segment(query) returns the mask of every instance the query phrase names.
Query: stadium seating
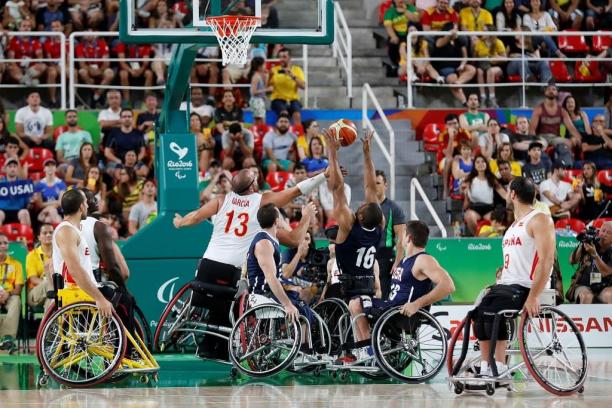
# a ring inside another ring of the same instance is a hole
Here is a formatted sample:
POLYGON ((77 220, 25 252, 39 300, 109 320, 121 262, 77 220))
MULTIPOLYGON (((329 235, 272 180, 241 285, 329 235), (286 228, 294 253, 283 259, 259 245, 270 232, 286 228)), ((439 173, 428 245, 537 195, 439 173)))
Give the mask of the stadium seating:
POLYGON ((291 177, 291 173, 284 171, 277 171, 275 172, 271 172, 267 174, 266 181, 272 190, 276 192, 283 190, 287 182, 291 177))
POLYGON ((599 61, 588 61, 586 66, 587 68, 585 72, 583 72, 584 68, 582 61, 576 61, 575 66, 575 79, 579 82, 584 82, 588 83, 595 82, 602 82, 603 77, 599 69, 599 61))
POLYGON ((9 241, 17 241, 23 239, 26 241, 29 248, 33 247, 34 239, 34 235, 33 231, 31 227, 27 225, 23 225, 19 223, 9 223, 2 226, 0 230, 9 238, 9 241))
POLYGON ((480 235, 480 231, 483 226, 490 226, 491 224, 492 223, 488 220, 482 220, 477 223, 475 236, 479 236, 480 235))
POLYGON ((563 83, 572 81, 572 77, 568 71, 566 64, 562 61, 550 61, 549 65, 553 76, 557 82, 563 82, 563 83))
POLYGON ((567 218, 559 220, 555 223, 555 229, 564 229, 568 228, 577 233, 583 232, 586 228, 586 224, 582 221, 578 219, 572 218, 567 218))
POLYGON ((612 44, 612 39, 610 36, 606 35, 597 35, 593 37, 592 49, 593 51, 594 52, 598 54, 609 48, 612 44))
POLYGON ((570 183, 575 179, 582 175, 582 170, 580 169, 565 169, 564 171, 563 169, 563 174, 562 179, 567 182, 570 183))
MULTIPOLYGON (((586 53, 590 51, 590 49, 583 35, 578 36, 572 35, 564 36, 562 35, 558 37, 558 45, 560 50, 566 53, 586 53)), ((566 32, 577 31, 575 30, 563 30, 566 32)))
POLYGON ((445 129, 445 125, 440 123, 428 123, 424 129, 422 138, 424 146, 424 150, 428 152, 437 152, 439 145, 439 134, 445 129))
MULTIPOLYGON (((612 191, 612 169, 607 169, 609 170, 601 170, 599 171, 597 176, 598 180, 603 186, 607 187, 607 191, 612 191)), ((612 199, 612 193, 608 192, 606 199, 612 199)))
POLYGON ((28 154, 23 161, 29 165, 28 172, 39 172, 44 170, 44 166, 43 163, 48 159, 54 159, 54 155, 53 152, 47 149, 39 147, 34 147, 29 150, 28 154))
POLYGON ((612 222, 612 217, 603 217, 605 218, 600 218, 593 220, 591 225, 594 227, 599 229, 605 222, 612 222))

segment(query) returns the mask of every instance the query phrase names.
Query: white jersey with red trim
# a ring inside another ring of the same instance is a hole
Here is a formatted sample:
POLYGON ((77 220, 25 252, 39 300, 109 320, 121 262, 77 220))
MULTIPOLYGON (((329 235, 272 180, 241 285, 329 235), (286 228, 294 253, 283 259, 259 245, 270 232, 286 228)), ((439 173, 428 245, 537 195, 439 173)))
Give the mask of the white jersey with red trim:
POLYGON ((54 273, 61 274, 67 283, 77 284, 69 273, 56 240, 56 236, 59 230, 66 227, 74 229, 79 235, 78 255, 80 264, 86 272, 87 277, 90 278, 92 284, 98 286, 94 276, 91 261, 90 250, 82 232, 68 221, 64 221, 56 227, 53 234, 52 245, 53 253, 52 257, 53 263, 54 273))
MULTIPOLYGON (((516 284, 526 287, 531 288, 533 284, 534 274, 539 261, 535 240, 527 231, 528 223, 532 220, 535 215, 543 213, 542 211, 534 209, 520 220, 515 221, 507 230, 502 240, 503 258, 504 261, 501 276, 498 283, 507 285, 516 284)), ((550 287, 549 283, 546 287, 550 287)))
POLYGON ((221 207, 213 218, 213 232, 207 248, 204 254, 204 258, 239 267, 245 262, 247 253, 253 238, 261 229, 257 220, 257 215, 263 194, 257 193, 246 195, 239 195, 231 191, 225 198, 221 207))

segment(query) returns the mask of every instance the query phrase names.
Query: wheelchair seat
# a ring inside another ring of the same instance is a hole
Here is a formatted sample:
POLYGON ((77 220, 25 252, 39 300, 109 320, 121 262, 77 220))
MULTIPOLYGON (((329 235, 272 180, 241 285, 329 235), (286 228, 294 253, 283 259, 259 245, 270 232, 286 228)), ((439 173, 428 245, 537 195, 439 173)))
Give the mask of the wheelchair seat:
POLYGON ((190 288, 196 292, 202 295, 220 295, 224 297, 231 298, 233 299, 237 293, 237 288, 220 285, 213 284, 196 280, 192 280, 190 283, 190 288))

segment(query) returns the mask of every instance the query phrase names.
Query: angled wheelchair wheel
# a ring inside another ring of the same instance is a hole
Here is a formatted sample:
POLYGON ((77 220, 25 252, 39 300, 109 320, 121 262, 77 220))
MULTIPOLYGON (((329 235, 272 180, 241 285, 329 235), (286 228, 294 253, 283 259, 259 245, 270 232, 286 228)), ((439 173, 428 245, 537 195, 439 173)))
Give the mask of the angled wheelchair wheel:
MULTIPOLYGON (((331 336, 328 328, 323 319, 317 313, 313 311, 313 315, 315 320, 310 327, 310 333, 312 337, 312 347, 314 355, 322 355, 329 356, 331 351, 332 344, 331 343, 331 336)), ((313 364, 296 369, 290 364, 287 369, 289 372, 301 373, 311 372, 317 370, 320 366, 313 364)), ((304 333, 300 334, 304 339, 304 333)))
POLYGON ((343 345, 352 334, 350 327, 350 316, 347 305, 339 299, 334 298, 330 298, 322 301, 313 307, 313 311, 317 313, 325 323, 329 331, 331 338, 331 344, 330 355, 336 356, 341 354, 343 345))
POLYGON ((301 328, 298 322, 287 320, 285 311, 281 306, 272 304, 264 304, 253 308, 245 312, 237 321, 230 335, 230 358, 234 366, 243 373, 253 377, 264 377, 280 372, 293 362, 301 343, 301 328))
POLYGON ((389 375, 398 380, 409 383, 421 383, 433 378, 442 368, 446 360, 447 346, 446 333, 437 320, 427 311, 421 310, 409 317, 403 316, 397 307, 386 311, 378 320, 372 332, 372 344, 378 365, 389 375))
POLYGON ((153 345, 153 337, 151 332, 150 325, 146 317, 140 308, 135 304, 134 310, 135 330, 137 330, 139 335, 145 344, 148 349, 151 350, 153 345))
POLYGON ((173 349, 177 351, 181 351, 181 345, 193 334, 186 332, 177 331, 190 317, 192 312, 191 301, 192 292, 190 289, 190 283, 188 282, 180 289, 166 306, 159 320, 153 339, 153 348, 155 351, 162 352, 173 349))
POLYGON ((45 323, 37 342, 37 354, 43 370, 59 383, 72 387, 82 387, 91 386, 108 380, 119 367, 126 351, 127 341, 122 323, 115 312, 111 318, 100 318, 97 307, 92 302, 78 302, 54 312, 45 323))
POLYGON ((520 349, 527 368, 535 380, 548 392, 561 396, 570 395, 583 389, 587 374, 587 358, 586 347, 580 332, 573 321, 559 309, 549 306, 542 306, 539 316, 530 318, 525 311, 521 318, 519 334, 520 349))

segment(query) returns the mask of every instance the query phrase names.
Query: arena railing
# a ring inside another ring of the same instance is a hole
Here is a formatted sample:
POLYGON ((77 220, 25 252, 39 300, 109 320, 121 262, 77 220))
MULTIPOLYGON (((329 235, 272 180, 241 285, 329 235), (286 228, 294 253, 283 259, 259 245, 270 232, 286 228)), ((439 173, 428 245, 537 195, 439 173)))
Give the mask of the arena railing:
MULTIPOLYGON (((66 108, 66 50, 65 46, 60 48, 60 56, 58 59, 50 58, 35 58, 27 59, 28 63, 56 63, 59 67, 60 71, 58 84, 52 84, 42 83, 46 77, 44 73, 39 79, 39 84, 31 87, 36 88, 60 88, 60 100, 61 110, 66 108)), ((62 44, 66 44, 66 36, 61 32, 35 31, 37 32, 7 32, 3 33, 8 39, 15 37, 37 37, 43 46, 45 37, 59 37, 62 44)), ((21 89, 25 86, 22 84, 14 84, 0 83, 0 88, 11 89, 21 89)), ((2 58, 0 63, 24 63, 26 59, 18 59, 2 58)), ((8 53, 8 50, 3 50, 5 55, 8 53)), ((4 76, 8 75, 5 69, 4 76)))
MULTIPOLYGON (((148 61, 152 63, 158 61, 169 62, 170 58, 155 57, 147 58, 117 58, 113 57, 101 58, 77 58, 75 54, 76 47, 79 40, 86 36, 119 38, 119 32, 89 32, 74 32, 70 35, 69 40, 68 81, 69 87, 68 103, 71 108, 75 108, 78 89, 116 89, 121 90, 125 89, 143 91, 148 91, 161 90, 165 89, 165 85, 141 86, 132 85, 124 86, 111 84, 107 86, 99 85, 95 84, 91 85, 79 82, 78 75, 78 68, 75 66, 80 62, 86 62, 90 63, 97 62, 139 62, 148 61)), ((302 57, 296 57, 291 59, 295 62, 302 62, 306 85, 303 91, 304 107, 308 108, 309 87, 308 74, 308 46, 304 44, 302 47, 302 57)), ((191 84, 192 87, 213 88, 223 87, 224 88, 249 88, 251 84, 223 84, 220 82, 215 84, 201 83, 197 83, 191 84)), ((194 63, 221 62, 221 58, 196 58, 194 63)), ((279 59, 268 59, 265 61, 274 63, 279 61, 279 59)), ((109 51, 112 45, 109 43, 109 51)), ((154 48, 156 44, 150 44, 154 48)))
POLYGON ((412 178, 410 184, 410 220, 420 220, 416 212, 416 194, 417 192, 425 204, 428 210, 437 226, 440 230, 443 238, 447 238, 448 234, 446 228, 439 217, 421 185, 417 178, 412 178))
POLYGON ((395 153, 395 133, 382 108, 368 83, 365 83, 362 88, 362 128, 372 130, 374 139, 376 141, 389 165, 390 187, 390 193, 391 199, 395 199, 396 186, 395 153), (368 115, 368 101, 371 100, 374 107, 386 129, 389 135, 389 150, 383 143, 368 115))
POLYGON ((347 22, 339 2, 334 2, 335 12, 335 21, 334 25, 335 33, 333 47, 333 57, 338 59, 343 69, 346 78, 347 96, 350 102, 350 106, 352 107, 353 90, 352 89, 353 82, 352 73, 352 36, 347 22))
MULTIPOLYGON (((546 32, 524 31, 457 31, 457 36, 468 37, 477 37, 494 35, 498 37, 535 37, 550 36, 554 37, 603 36, 612 36, 612 31, 568 31, 546 32)), ((408 77, 407 86, 407 108, 414 108, 414 102, 413 87, 447 87, 474 88, 482 86, 507 87, 521 87, 521 108, 526 108, 526 91, 528 87, 537 86, 543 86, 547 84, 540 82, 497 82, 493 84, 480 84, 473 82, 462 84, 446 84, 418 82, 412 83, 408 77)), ((462 61, 464 58, 412 58, 412 38, 416 36, 427 37, 437 37, 449 35, 444 31, 413 31, 408 34, 407 41, 407 68, 410 76, 412 70, 412 63, 420 61, 462 61)), ((589 58, 581 57, 547 58, 537 58, 525 56, 524 48, 520 58, 504 57, 503 61, 521 60, 521 78, 525 78, 524 71, 524 61, 611 61, 611 58, 589 56, 589 58)), ((606 87, 610 85, 604 81, 597 83, 580 83, 572 82, 566 83, 558 82, 557 87, 606 87)), ((468 57, 469 62, 482 61, 491 61, 490 57, 468 57)))

